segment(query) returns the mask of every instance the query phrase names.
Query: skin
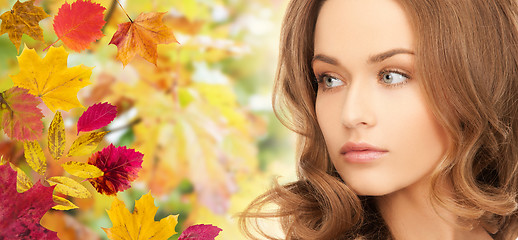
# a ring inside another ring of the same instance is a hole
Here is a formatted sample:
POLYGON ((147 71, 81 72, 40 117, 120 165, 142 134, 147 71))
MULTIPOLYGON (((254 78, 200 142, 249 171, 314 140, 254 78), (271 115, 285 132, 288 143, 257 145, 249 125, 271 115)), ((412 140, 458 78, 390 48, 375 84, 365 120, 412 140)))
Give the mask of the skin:
POLYGON ((323 134, 332 163, 343 180, 359 195, 377 196, 379 208, 396 239, 490 239, 489 235, 479 226, 470 231, 455 227, 455 216, 441 209, 435 211, 431 205, 428 191, 430 184, 429 175, 441 160, 449 144, 449 139, 429 108, 419 84, 420 79, 415 78, 417 69, 414 69, 414 35, 403 9, 393 0, 328 0, 323 5, 316 24, 314 54, 312 66, 319 83, 316 104, 317 119, 323 134), (379 158, 370 159, 366 162, 349 161, 340 150, 346 143, 367 143, 385 151, 379 158))

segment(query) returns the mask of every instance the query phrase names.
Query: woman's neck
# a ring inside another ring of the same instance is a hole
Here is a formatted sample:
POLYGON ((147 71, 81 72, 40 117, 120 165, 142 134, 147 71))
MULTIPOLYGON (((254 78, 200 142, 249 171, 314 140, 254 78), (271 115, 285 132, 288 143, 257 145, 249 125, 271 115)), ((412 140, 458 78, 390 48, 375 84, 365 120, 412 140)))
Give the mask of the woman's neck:
POLYGON ((476 240, 485 240, 492 239, 488 233, 481 227, 477 226, 470 230, 464 229, 456 225, 457 217, 453 214, 445 210, 438 207, 434 209, 431 202, 431 198, 427 186, 430 186, 430 181, 426 179, 406 188, 390 194, 376 198, 378 207, 392 234, 396 240, 421 239, 461 240, 465 239, 476 240))

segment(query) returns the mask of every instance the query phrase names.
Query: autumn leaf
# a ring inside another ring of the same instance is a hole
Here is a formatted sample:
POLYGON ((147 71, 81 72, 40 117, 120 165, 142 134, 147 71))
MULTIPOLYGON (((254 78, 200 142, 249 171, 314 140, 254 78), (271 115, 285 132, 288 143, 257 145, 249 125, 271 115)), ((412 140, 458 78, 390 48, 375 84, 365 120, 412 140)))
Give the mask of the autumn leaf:
POLYGON ((101 128, 105 126, 114 120, 117 114, 117 107, 108 103, 98 103, 89 107, 80 117, 77 124, 77 132, 85 132, 95 130, 101 128))
POLYGON ((113 195, 120 191, 127 190, 130 186, 130 182, 134 180, 138 177, 138 173, 142 167, 142 162, 143 154, 132 149, 128 149, 124 146, 120 147, 116 147, 112 144, 111 144, 102 150, 93 154, 89 159, 88 163, 96 166, 104 172, 104 176, 89 179, 90 183, 96 188, 99 193, 109 195, 113 195))
POLYGON ((23 142, 24 152, 27 164, 40 175, 45 175, 46 169, 46 159, 43 152, 41 147, 37 141, 33 141, 27 142, 23 142))
POLYGON ((80 198, 87 198, 91 197, 91 195, 89 191, 83 186, 71 178, 59 176, 55 176, 48 179, 47 180, 51 186, 57 185, 56 186, 55 191, 70 196, 80 198))
POLYGON ((103 19, 103 14, 106 9, 99 4, 88 1, 78 0, 71 4, 71 5, 66 2, 59 8, 57 16, 54 19, 53 27, 58 37, 57 41, 62 40, 65 45, 72 50, 79 52, 85 49, 89 48, 89 44, 99 39, 104 35, 101 30, 105 22, 103 19))
POLYGON ((118 30, 113 36, 109 44, 115 44, 118 48, 117 59, 120 60, 125 67, 137 53, 141 57, 152 63, 157 64, 157 44, 166 44, 177 41, 173 34, 172 30, 163 24, 162 19, 166 13, 150 12, 152 13, 141 13, 134 21, 123 23, 118 25, 118 30))
POLYGON ((98 144, 102 141, 104 137, 108 132, 94 132, 82 135, 75 140, 72 145, 67 155, 68 156, 78 156, 87 155, 91 153, 97 148, 98 144))
POLYGON ((104 173, 97 167, 93 165, 85 163, 70 161, 61 165, 65 171, 66 171, 72 175, 83 178, 96 178, 104 175, 104 173))
POLYGON ((17 171, 17 191, 21 193, 22 193, 30 189, 33 185, 32 181, 29 178, 25 173, 24 171, 17 167, 14 167, 14 165, 11 165, 12 168, 17 171))
POLYGON ((44 11, 42 7, 38 7, 34 6, 34 0, 30 0, 22 3, 18 1, 15 3, 11 11, 8 11, 0 15, 0 18, 2 21, 0 28, 0 35, 3 35, 5 33, 9 33, 9 38, 13 43, 18 50, 21 43, 21 39, 23 34, 27 34, 32 38, 39 41, 44 41, 43 36, 43 31, 39 25, 39 21, 46 18, 50 16, 44 11))
POLYGON ((182 233, 178 239, 179 240, 188 240, 192 239, 201 240, 214 240, 216 236, 218 236, 220 231, 222 231, 222 229, 212 225, 208 225, 201 224, 197 225, 194 225, 189 227, 185 230, 182 233))
POLYGON ((166 239, 175 234, 175 227, 178 223, 177 219, 178 215, 170 215, 162 219, 158 222, 154 221, 155 216, 158 209, 154 204, 154 200, 150 193, 148 193, 135 202, 134 213, 130 213, 126 208, 125 203, 118 199, 115 199, 112 203, 110 210, 107 210, 109 217, 112 222, 113 227, 109 228, 103 228, 109 239, 116 240, 139 239, 159 240, 166 239))
POLYGON ((53 187, 45 187, 38 182, 30 189, 22 193, 17 193, 17 174, 8 164, 0 165, 0 239, 36 239, 53 240, 58 238, 56 233, 42 227, 39 223, 42 216, 55 204, 52 199, 53 187))
POLYGON ((59 204, 51 208, 53 209, 58 210, 69 210, 78 208, 77 206, 68 200, 64 198, 57 196, 54 195, 53 198, 54 202, 59 204))
POLYGON ((42 60, 34 49, 25 48, 22 53, 18 58, 20 69, 19 74, 10 76, 13 80, 15 86, 28 89, 30 94, 40 97, 49 109, 54 112, 59 108, 66 111, 76 107, 82 107, 77 98, 77 92, 84 87, 90 84, 89 78, 92 72, 92 68, 81 65, 70 68, 67 67, 67 62, 68 54, 63 47, 56 48, 51 47, 46 56, 42 60))
POLYGON ((0 94, 0 117, 2 120, 2 126, 8 137, 23 141, 28 140, 35 140, 41 137, 44 128, 43 123, 41 120, 43 116, 40 109, 36 106, 40 103, 40 100, 32 95, 25 89, 14 87, 0 94))
POLYGON ((51 124, 48 131, 48 147, 50 152, 52 156, 55 160, 59 160, 62 155, 64 151, 65 145, 65 129, 63 119, 60 112, 58 111, 57 111, 51 124))

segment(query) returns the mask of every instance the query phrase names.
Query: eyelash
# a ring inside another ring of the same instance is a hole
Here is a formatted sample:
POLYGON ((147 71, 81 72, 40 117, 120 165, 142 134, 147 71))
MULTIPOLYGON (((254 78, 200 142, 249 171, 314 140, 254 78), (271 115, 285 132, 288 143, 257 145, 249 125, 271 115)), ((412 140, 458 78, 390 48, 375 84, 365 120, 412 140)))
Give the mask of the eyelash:
MULTIPOLYGON (((378 82, 379 82, 389 88, 401 87, 405 84, 411 79, 410 75, 406 73, 396 69, 386 69, 381 71, 377 74, 378 78, 378 82), (383 75, 387 74, 389 73, 393 73, 398 74, 406 78, 407 79, 399 83, 393 84, 386 84, 381 81, 383 81, 382 79, 383 75)), ((319 86, 323 86, 321 91, 327 91, 335 89, 337 87, 327 87, 323 81, 324 77, 329 77, 337 79, 339 79, 327 73, 321 73, 323 74, 318 74, 316 77, 316 81, 319 86)))

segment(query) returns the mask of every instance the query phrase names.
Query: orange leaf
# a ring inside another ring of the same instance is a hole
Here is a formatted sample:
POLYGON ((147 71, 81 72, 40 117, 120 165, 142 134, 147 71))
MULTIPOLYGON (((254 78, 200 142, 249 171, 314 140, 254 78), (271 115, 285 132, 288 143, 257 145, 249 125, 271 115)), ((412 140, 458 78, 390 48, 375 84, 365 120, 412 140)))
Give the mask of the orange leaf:
POLYGON ((23 34, 27 34, 34 39, 40 41, 44 41, 43 36, 43 31, 39 25, 39 21, 50 16, 42 9, 44 8, 34 6, 34 0, 21 3, 18 0, 13 7, 13 9, 2 14, 0 18, 2 21, 1 25, 0 34, 9 33, 9 38, 18 50, 21 43, 21 39, 23 34))
POLYGON ((106 9, 99 4, 88 1, 78 0, 70 5, 65 2, 60 8, 57 15, 54 19, 54 29, 58 38, 62 40, 65 45, 72 50, 79 52, 88 48, 90 44, 104 36, 101 30, 105 22, 103 19, 103 12, 106 9))
POLYGON ((109 44, 115 44, 118 48, 117 59, 120 60, 125 67, 137 53, 141 57, 152 63, 157 64, 157 44, 166 44, 177 41, 171 29, 163 24, 162 19, 166 13, 150 12, 152 13, 141 13, 135 21, 119 24, 117 32, 113 36, 109 44))

